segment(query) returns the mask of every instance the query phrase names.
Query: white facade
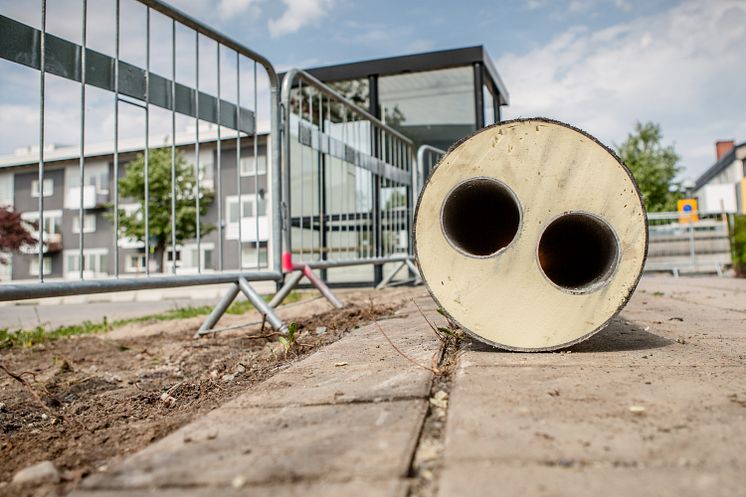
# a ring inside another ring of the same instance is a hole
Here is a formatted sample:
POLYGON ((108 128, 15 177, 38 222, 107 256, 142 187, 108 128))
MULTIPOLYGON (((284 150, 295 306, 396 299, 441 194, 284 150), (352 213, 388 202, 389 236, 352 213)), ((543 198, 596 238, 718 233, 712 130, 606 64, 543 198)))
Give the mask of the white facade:
POLYGON ((731 161, 722 165, 719 171, 703 183, 700 178, 696 183, 700 186, 694 191, 694 195, 698 200, 699 210, 704 213, 719 213, 723 211, 730 213, 743 212, 744 208, 738 200, 740 193, 739 187, 745 177, 746 159, 746 144, 742 144, 735 147, 735 153, 729 152, 724 157, 732 157, 731 161))

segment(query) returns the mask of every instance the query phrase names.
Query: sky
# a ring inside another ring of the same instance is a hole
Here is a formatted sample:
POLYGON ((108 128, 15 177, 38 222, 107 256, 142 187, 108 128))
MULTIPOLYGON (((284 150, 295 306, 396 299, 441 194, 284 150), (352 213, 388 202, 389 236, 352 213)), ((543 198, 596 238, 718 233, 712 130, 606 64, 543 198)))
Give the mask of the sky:
MULTIPOLYGON (((499 1, 309 0, 170 0, 171 4, 262 54, 281 71, 293 67, 308 67, 474 45, 485 45, 510 93, 510 105, 503 108, 503 118, 542 116, 562 120, 588 131, 610 146, 621 143, 639 120, 660 123, 666 144, 673 144, 682 158, 680 178, 695 178, 714 162, 716 139, 746 140, 746 0, 503 0, 499 1)), ((16 148, 33 143, 36 139, 38 78, 34 71, 0 60, 0 154, 12 153, 16 148)), ((75 104, 80 90, 71 82, 49 78, 48 91, 50 101, 48 142, 74 143, 79 116, 75 104)), ((78 14, 82 0, 48 0, 50 31, 76 41, 80 39, 78 14)), ((142 63, 142 14, 133 0, 122 0, 123 30, 133 41, 123 46, 124 57, 142 63)), ((98 108, 110 98, 104 91, 89 90, 86 133, 92 138, 110 136, 111 113, 98 108)), ((0 0, 0 13, 38 27, 38 0, 0 0)), ((93 11, 88 40, 98 50, 111 54, 113 26, 93 11)), ((154 35, 154 71, 168 74, 168 37, 154 35)), ((194 69, 191 50, 179 49, 177 79, 189 84, 194 69)), ((250 64, 241 63, 242 95, 252 94, 250 64)), ((167 131, 170 124, 168 113, 154 113, 154 128, 167 131)), ((98 12, 111 12, 113 0, 90 0, 98 12)), ((200 72, 201 85, 207 88, 211 84, 207 62, 200 72)), ((136 110, 133 114, 130 132, 134 134, 141 124, 136 110)), ((177 46, 188 46, 188 35, 177 32, 177 46)), ((222 85, 223 94, 233 95, 237 89, 222 85)), ((260 76, 258 92, 267 86, 260 76)), ((180 120, 178 127, 189 126, 188 120, 180 120)))

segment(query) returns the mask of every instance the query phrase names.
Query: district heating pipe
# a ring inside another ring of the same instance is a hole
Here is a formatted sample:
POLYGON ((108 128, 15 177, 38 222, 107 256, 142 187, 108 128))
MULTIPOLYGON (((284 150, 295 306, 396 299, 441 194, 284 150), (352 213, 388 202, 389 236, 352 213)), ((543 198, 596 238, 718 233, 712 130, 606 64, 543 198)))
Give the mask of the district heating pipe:
POLYGON ((482 341, 501 348, 518 351, 547 351, 566 347, 586 339, 604 328, 629 300, 642 274, 648 247, 647 217, 639 191, 629 170, 614 153, 585 132, 559 122, 538 118, 507 121, 481 130, 455 145, 441 160, 423 188, 418 201, 415 220, 415 250, 420 272, 434 300, 468 333, 482 341))

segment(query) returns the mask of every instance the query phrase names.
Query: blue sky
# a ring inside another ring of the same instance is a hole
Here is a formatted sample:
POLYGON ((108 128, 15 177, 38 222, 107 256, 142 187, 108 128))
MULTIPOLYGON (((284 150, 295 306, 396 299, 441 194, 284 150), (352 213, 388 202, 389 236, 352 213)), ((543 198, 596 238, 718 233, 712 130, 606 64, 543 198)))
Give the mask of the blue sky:
MULTIPOLYGON (((504 109, 504 117, 545 116, 563 120, 585 129, 610 145, 621 142, 637 120, 660 122, 666 143, 674 143, 686 169, 681 176, 695 177, 714 162, 714 141, 720 139, 746 140, 746 3, 742 0, 583 0, 463 1, 243 0, 174 0, 170 3, 268 57, 281 70, 294 66, 305 67, 479 44, 486 46, 511 94, 511 105, 504 109)), ((0 62, 0 154, 9 153, 32 137, 24 128, 33 129, 33 118, 26 117, 35 79, 32 71, 17 71, 8 63, 0 62)), ((81 0, 48 0, 53 13, 58 11, 55 30, 76 37, 73 9, 81 0)), ((0 12, 34 24, 38 1, 0 0, 0 12)), ((60 136, 69 144, 65 131, 69 116, 59 115, 60 136)), ((76 88, 57 81, 62 101, 76 88)), ((107 0, 94 0, 88 4, 101 4, 107 0)), ((101 97, 92 92, 91 102, 101 97)))

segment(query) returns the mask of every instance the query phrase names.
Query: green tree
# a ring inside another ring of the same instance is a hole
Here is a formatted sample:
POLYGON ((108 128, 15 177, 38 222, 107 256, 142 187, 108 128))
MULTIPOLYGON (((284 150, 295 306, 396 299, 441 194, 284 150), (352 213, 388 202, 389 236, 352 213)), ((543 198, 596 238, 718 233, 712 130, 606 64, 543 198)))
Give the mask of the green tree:
POLYGON ((681 169, 678 165, 680 158, 671 145, 665 146, 661 145, 662 135, 660 125, 652 122, 641 123, 637 122, 634 130, 621 145, 616 145, 617 152, 622 160, 630 169, 640 188, 647 210, 652 212, 669 211, 676 210, 676 201, 681 198, 680 185, 673 180, 681 169))
MULTIPOLYGON (((172 191, 171 164, 171 148, 162 148, 149 150, 149 224, 150 248, 159 270, 163 270, 163 258, 166 246, 171 243, 171 195, 172 191)), ((120 236, 131 237, 144 242, 145 236, 144 208, 145 204, 145 156, 141 153, 126 166, 126 173, 118 183, 120 197, 134 199, 139 205, 137 210, 129 212, 120 209, 120 236)), ((196 237, 196 181, 193 165, 187 163, 180 151, 177 150, 175 164, 175 182, 176 202, 175 231, 177 244, 184 240, 196 237)), ((200 188, 200 217, 205 215, 214 198, 214 192, 200 188)), ((204 235, 215 229, 214 225, 200 223, 200 234, 204 235)), ((106 215, 113 222, 113 210, 106 215)))

